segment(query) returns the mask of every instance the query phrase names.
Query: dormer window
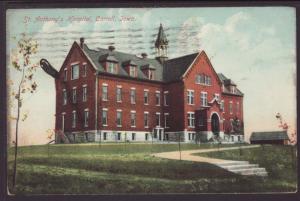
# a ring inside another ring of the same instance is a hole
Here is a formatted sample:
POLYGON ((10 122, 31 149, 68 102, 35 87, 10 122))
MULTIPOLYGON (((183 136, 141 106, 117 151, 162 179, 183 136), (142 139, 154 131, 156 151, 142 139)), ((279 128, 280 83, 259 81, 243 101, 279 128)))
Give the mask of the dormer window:
POLYGON ((136 66, 130 66, 129 69, 129 75, 132 77, 137 77, 137 70, 136 66))
POLYGON ((236 87, 234 86, 230 86, 230 92, 235 94, 236 92, 236 87))
POLYGON ((77 63, 78 64, 71 65, 71 78, 72 80, 80 78, 79 77, 79 64, 77 63))
POLYGON ((115 74, 117 73, 117 64, 113 62, 107 62, 107 72, 115 74))
POLYGON ((153 80, 154 80, 154 71, 153 70, 149 70, 148 75, 149 75, 148 79, 153 80))

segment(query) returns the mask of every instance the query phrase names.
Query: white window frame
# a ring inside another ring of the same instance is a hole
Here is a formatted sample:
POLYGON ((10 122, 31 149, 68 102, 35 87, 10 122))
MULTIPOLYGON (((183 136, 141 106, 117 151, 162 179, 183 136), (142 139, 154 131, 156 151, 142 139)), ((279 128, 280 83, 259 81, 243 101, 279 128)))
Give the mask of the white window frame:
POLYGON ((229 104, 229 113, 232 114, 233 114, 233 101, 230 101, 229 104))
POLYGON ((169 97, 168 98, 169 91, 164 91, 164 106, 170 106, 168 105, 169 97), (167 100, 168 100, 168 101, 167 102, 167 100))
POLYGON ((161 101, 161 92, 160 91, 156 91, 155 94, 155 102, 156 106, 160 106, 161 104, 160 105, 161 101), (157 102, 158 99, 158 104, 157 102))
POLYGON ((75 110, 73 111, 72 112, 72 128, 76 128, 77 115, 75 110))
POLYGON ((67 103, 67 93, 66 89, 63 89, 63 105, 66 105, 67 103))
POLYGON ((131 127, 135 128, 136 126, 136 111, 131 111, 130 114, 130 123, 131 127), (135 118, 132 118, 133 117, 135 118))
POLYGON ((224 114, 225 112, 225 104, 224 100, 221 100, 221 104, 220 107, 223 112, 224 114))
POLYGON ((62 117, 61 121, 62 120, 61 124, 62 122, 61 129, 64 133, 65 128, 64 130, 65 126, 65 117, 66 113, 64 111, 61 115, 62 117))
POLYGON ((74 87, 72 89, 72 103, 77 103, 77 89, 78 88, 74 87))
POLYGON ((161 127, 161 114, 158 112, 156 112, 155 115, 155 121, 156 127, 161 127), (158 126, 157 123, 157 116, 158 118, 158 126))
POLYGON ((88 127, 89 121, 89 109, 88 108, 84 110, 84 127, 88 127))
POLYGON ((194 90, 188 89, 187 92, 188 105, 194 105, 194 101, 195 103, 194 98, 194 90))
POLYGON ((86 77, 87 75, 87 63, 82 63, 83 73, 83 75, 81 76, 86 77))
POLYGON ((214 98, 218 101, 220 101, 220 94, 219 93, 215 93, 214 96, 214 98))
POLYGON ((188 118, 188 127, 191 128, 195 128, 195 112, 187 112, 188 118))
POLYGON ((82 97, 82 101, 85 102, 87 101, 87 85, 83 85, 82 97))
POLYGON ((107 108, 103 108, 102 111, 101 122, 102 120, 102 126, 108 126, 108 109, 107 108), (103 116, 104 112, 106 114, 105 119, 105 125, 103 120, 104 118, 104 114, 103 116))
POLYGON ((130 103, 132 104, 136 104, 136 89, 135 88, 131 88, 130 91, 130 103))
POLYGON ((150 112, 146 111, 144 113, 144 128, 148 128, 149 126, 149 113, 150 112), (147 121, 146 122, 146 120, 147 120, 147 121))
POLYGON ((130 65, 129 68, 129 75, 132 77, 137 77, 137 67, 135 66, 130 65))
POLYGON ((105 83, 103 83, 102 86, 102 101, 108 101, 108 85, 105 83), (104 88, 106 88, 106 92, 104 94, 104 88))
POLYGON ((208 97, 207 99, 208 93, 204 91, 201 91, 200 95, 201 105, 201 106, 206 107, 208 106, 208 100, 207 102, 208 97))
POLYGON ((144 105, 149 105, 149 90, 148 89, 144 89, 144 105), (145 102, 145 100, 146 100, 146 101, 145 102))
POLYGON ((68 72, 67 68, 64 68, 64 81, 67 81, 67 79, 68 75, 67 77, 68 72))
POLYGON ((80 74, 79 66, 79 62, 75 63, 72 63, 71 66, 71 80, 75 80, 79 78, 80 74), (74 72, 74 68, 77 67, 78 76, 77 74, 75 78, 74 75, 75 77, 74 73, 75 74, 74 72))
POLYGON ((118 73, 117 72, 117 64, 113 62, 107 62, 107 72, 114 74, 118 73))
POLYGON ((169 122, 169 113, 164 113, 164 126, 165 128, 169 128, 168 124, 169 122))
POLYGON ((117 102, 122 102, 122 86, 117 86, 116 93, 116 98, 117 102), (119 90, 120 93, 118 93, 119 90))
POLYGON ((117 127, 122 127, 122 110, 121 109, 117 109, 117 113, 116 118, 117 127), (120 114, 120 122, 118 122, 118 114, 120 114))

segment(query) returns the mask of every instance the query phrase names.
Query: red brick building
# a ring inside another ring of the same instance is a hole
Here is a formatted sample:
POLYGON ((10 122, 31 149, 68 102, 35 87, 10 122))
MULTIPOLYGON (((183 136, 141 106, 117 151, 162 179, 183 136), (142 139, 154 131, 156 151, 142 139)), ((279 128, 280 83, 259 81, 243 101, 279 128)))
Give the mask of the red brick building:
POLYGON ((180 135, 183 142, 192 142, 196 140, 206 141, 213 139, 218 135, 219 139, 234 141, 243 140, 243 94, 237 89, 236 84, 222 74, 217 74, 204 51, 172 59, 167 58, 168 41, 161 25, 159 31, 155 45, 157 52, 156 58, 148 58, 145 52, 139 56, 117 51, 112 45, 107 49, 100 48, 93 50, 86 45, 82 37, 80 43, 74 42, 55 80, 56 88, 56 130, 63 132, 71 142, 98 141, 122 141, 126 140, 137 141, 177 141, 180 135), (238 126, 232 126, 234 121, 238 126), (240 128, 238 132, 234 127, 240 128))

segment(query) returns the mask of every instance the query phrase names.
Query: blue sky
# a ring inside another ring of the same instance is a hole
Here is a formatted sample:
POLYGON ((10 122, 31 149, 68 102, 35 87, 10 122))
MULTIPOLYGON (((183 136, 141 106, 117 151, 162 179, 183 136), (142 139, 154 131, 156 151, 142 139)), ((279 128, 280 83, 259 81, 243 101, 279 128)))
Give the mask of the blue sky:
MULTIPOLYGON (((278 129, 278 123, 275 118, 275 113, 280 112, 294 130, 296 123, 296 29, 295 9, 288 7, 259 7, 221 8, 145 8, 81 9, 20 9, 7 11, 7 52, 11 53, 17 42, 12 37, 19 37, 20 33, 24 32, 36 39, 40 46, 39 52, 33 59, 37 61, 41 58, 47 58, 53 66, 59 69, 73 41, 85 36, 87 45, 92 48, 100 47, 105 48, 112 43, 119 51, 130 52, 134 54, 147 53, 149 57, 153 57, 154 40, 161 22, 164 26, 169 42, 169 59, 202 50, 206 51, 216 71, 221 72, 234 80, 245 94, 244 103, 244 112, 246 137, 253 131, 278 129), (113 17, 116 21, 95 21, 97 15, 107 19, 113 17), (90 18, 90 21, 70 22, 70 18, 90 18), (51 21, 41 21, 35 19, 40 16, 51 21), (126 21, 119 21, 123 16, 132 20, 126 21), (30 16, 30 21, 23 23, 25 18, 30 16), (62 20, 54 23, 53 19, 62 20)), ((45 131, 50 128, 54 128, 55 98, 54 81, 41 70, 38 70, 36 79, 39 85, 37 93, 26 97, 23 110, 29 112, 29 117, 21 126, 21 144, 34 144, 47 141, 45 131)), ((18 74, 11 69, 8 76, 13 80, 18 78, 18 74)), ((7 58, 11 58, 8 53, 7 58)))

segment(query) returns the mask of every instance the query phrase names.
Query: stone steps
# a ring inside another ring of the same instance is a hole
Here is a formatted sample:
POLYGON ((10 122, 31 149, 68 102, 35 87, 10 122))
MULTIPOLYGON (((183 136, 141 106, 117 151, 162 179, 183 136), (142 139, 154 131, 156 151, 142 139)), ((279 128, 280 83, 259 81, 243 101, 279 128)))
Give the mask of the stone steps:
POLYGON ((268 174, 265 168, 259 167, 259 165, 257 164, 249 164, 249 162, 245 161, 237 161, 235 162, 231 162, 223 163, 219 164, 219 167, 226 169, 228 171, 232 172, 236 174, 242 175, 246 175, 251 176, 249 175, 262 176, 268 176, 268 174))

